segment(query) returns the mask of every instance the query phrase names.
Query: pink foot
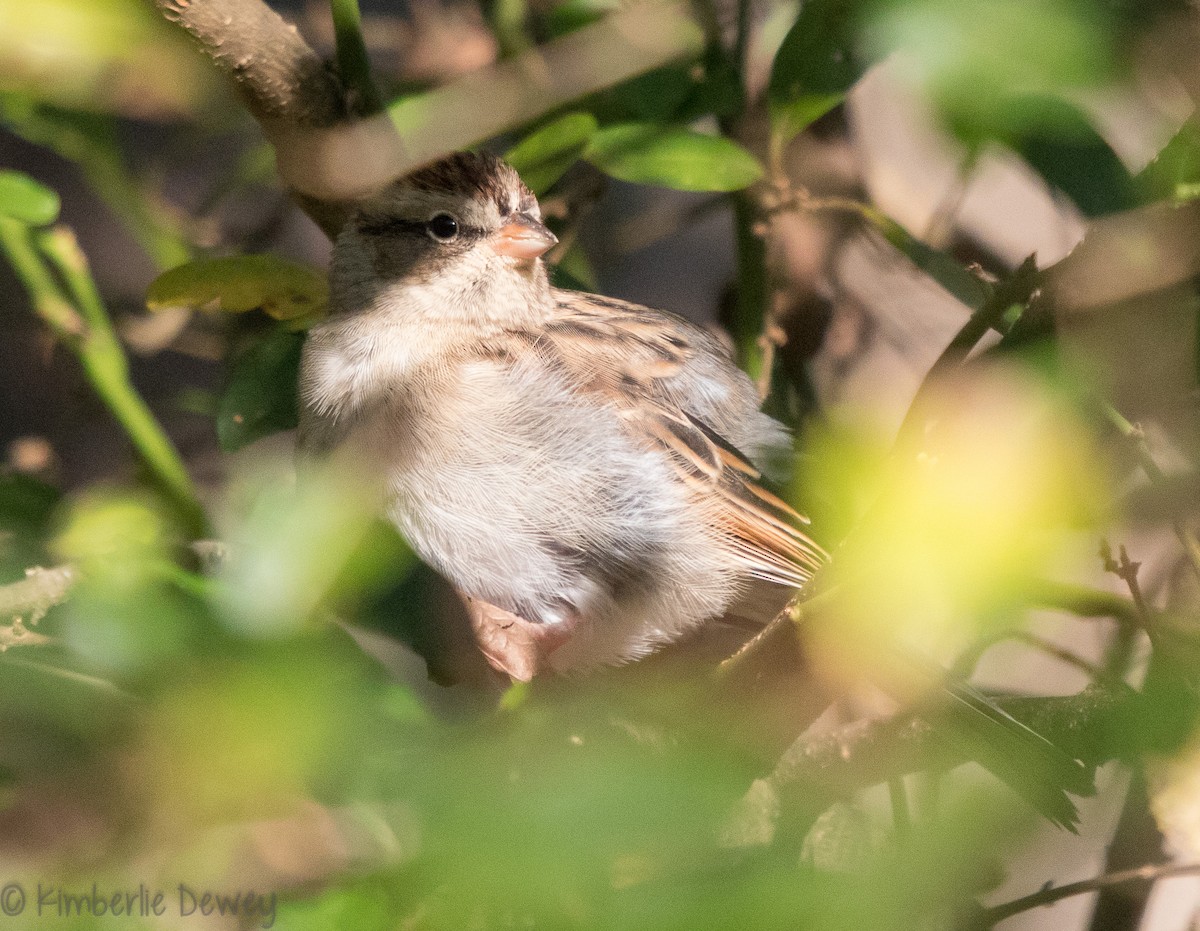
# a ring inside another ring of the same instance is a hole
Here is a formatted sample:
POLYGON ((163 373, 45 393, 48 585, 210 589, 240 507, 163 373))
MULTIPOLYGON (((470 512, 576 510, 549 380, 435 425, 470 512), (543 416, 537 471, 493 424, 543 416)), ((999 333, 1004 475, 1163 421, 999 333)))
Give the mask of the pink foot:
POLYGON ((463 596, 479 648, 492 667, 518 681, 527 682, 544 669, 551 654, 569 639, 572 624, 550 625, 532 623, 512 613, 480 600, 463 596))

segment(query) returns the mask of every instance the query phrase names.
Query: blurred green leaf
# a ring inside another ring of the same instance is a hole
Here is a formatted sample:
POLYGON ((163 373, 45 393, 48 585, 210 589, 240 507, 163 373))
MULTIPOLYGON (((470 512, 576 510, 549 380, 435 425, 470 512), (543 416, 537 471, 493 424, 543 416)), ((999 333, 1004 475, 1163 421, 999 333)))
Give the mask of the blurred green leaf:
POLYGON ((605 15, 617 11, 621 6, 619 0, 564 0, 553 5, 545 15, 544 21, 548 33, 551 38, 562 36, 602 19, 605 15))
POLYGON ((0 0, 0 92, 16 92, 60 106, 153 119, 193 114, 214 98, 221 88, 215 71, 195 51, 182 31, 171 26, 151 6, 120 0, 40 0, 36 4, 17 0, 0 0))
POLYGON ((692 90, 675 117, 678 122, 687 123, 704 116, 711 115, 722 118, 736 115, 744 107, 745 95, 744 88, 736 70, 726 56, 714 49, 709 51, 702 62, 692 67, 693 83, 692 90))
POLYGON ((1124 165, 1108 143, 1097 132, 1088 118, 1074 105, 1053 97, 1038 96, 1011 102, 1012 112, 1026 111, 1027 115, 1017 119, 1011 132, 1001 134, 1000 138, 1023 157, 1048 183, 1071 199, 1085 215, 1093 217, 1131 208, 1136 205, 1133 180, 1124 165))
POLYGON ((1193 116, 1186 121, 1152 161, 1137 176, 1135 181, 1141 200, 1148 202, 1159 200, 1172 200, 1183 201, 1193 199, 1200 195, 1200 122, 1193 116))
POLYGON ((270 316, 279 320, 307 320, 321 314, 328 304, 328 284, 325 274, 313 268, 268 255, 243 255, 191 262, 169 270, 150 284, 146 304, 152 311, 181 306, 238 313, 260 308, 270 316))
POLYGON ((551 268, 551 279, 555 286, 570 290, 599 292, 599 284, 593 267, 586 253, 579 244, 575 243, 561 258, 558 264, 551 268))
POLYGON ((1024 103, 1037 96, 1066 99, 1072 91, 1103 86, 1120 75, 1121 63, 1102 5, 1080 0, 928 0, 882 0, 866 26, 865 36, 872 55, 878 58, 901 50, 900 62, 926 90, 945 122, 971 149, 1027 129, 1029 120, 1040 120, 1041 114, 1024 103))
POLYGON ((678 63, 653 70, 624 83, 614 90, 614 95, 618 103, 634 120, 650 122, 667 122, 673 118, 694 89, 696 82, 693 76, 693 65, 686 63, 678 63))
POLYGON ((60 208, 60 199, 57 193, 21 172, 0 169, 0 214, 32 226, 47 226, 57 219, 60 208))
MULTIPOLYGON (((231 552, 238 554, 222 567, 219 595, 225 625, 241 635, 282 639, 316 627, 325 617, 317 611, 338 589, 340 580, 352 578, 356 569, 348 564, 368 539, 380 509, 374 478, 360 457, 348 455, 320 463, 307 462, 294 484, 290 480, 292 462, 276 462, 271 469, 258 469, 250 476, 243 514, 237 516, 228 537, 231 552)), ((360 578, 379 578, 378 573, 363 569, 360 578)))
POLYGON ((855 29, 858 4, 851 0, 803 0, 796 22, 786 36, 774 60, 768 91, 774 134, 786 142, 843 101, 846 93, 862 74, 866 65, 857 53, 855 29))
POLYGON ((295 428, 298 422, 297 385, 300 356, 304 338, 302 334, 278 326, 236 355, 232 361, 228 384, 220 399, 217 416, 217 433, 222 449, 231 452, 272 433, 295 428))
POLYGON ((693 191, 737 191, 757 181, 763 174, 762 167, 750 153, 733 141, 723 137, 703 134, 682 127, 661 127, 653 124, 634 123, 605 127, 595 135, 583 156, 606 173, 621 180, 693 191))
POLYGON ((404 913, 405 900, 400 891, 404 885, 387 876, 349 882, 314 897, 283 902, 279 910, 280 927, 293 931, 324 931, 331 928, 352 928, 356 931, 393 931, 397 926, 397 916, 404 913))
POLYGON ((514 146, 505 155, 505 160, 515 168, 535 194, 541 195, 555 183, 583 153, 598 127, 595 117, 586 112, 571 112, 537 129, 514 146))

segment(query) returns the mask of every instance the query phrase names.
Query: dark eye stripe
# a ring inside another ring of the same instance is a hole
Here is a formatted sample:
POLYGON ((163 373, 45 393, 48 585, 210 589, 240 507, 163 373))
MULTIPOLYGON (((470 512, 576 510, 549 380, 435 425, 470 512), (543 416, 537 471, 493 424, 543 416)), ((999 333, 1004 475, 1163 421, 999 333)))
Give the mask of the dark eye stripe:
MULTIPOLYGON (((357 222, 358 232, 368 235, 392 236, 406 234, 418 235, 429 240, 427 232, 428 222, 389 217, 364 217, 357 222)), ((460 224, 458 235, 452 242, 460 242, 464 240, 478 240, 486 235, 485 229, 460 224)))

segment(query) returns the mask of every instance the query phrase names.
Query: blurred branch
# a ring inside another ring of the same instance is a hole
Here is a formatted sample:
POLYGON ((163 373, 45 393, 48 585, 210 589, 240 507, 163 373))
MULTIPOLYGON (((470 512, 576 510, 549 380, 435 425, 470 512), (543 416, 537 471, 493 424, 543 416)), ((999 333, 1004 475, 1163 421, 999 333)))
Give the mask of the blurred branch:
POLYGON ((39 619, 50 609, 64 600, 77 579, 77 572, 73 566, 65 565, 51 568, 34 567, 26 570, 26 577, 19 581, 0 587, 0 617, 9 618, 29 617, 31 624, 39 619))
POLYGON ((1061 886, 1048 888, 1005 904, 984 909, 980 917, 979 927, 990 927, 1016 914, 1055 903, 1063 899, 1133 882, 1142 882, 1177 876, 1200 874, 1200 863, 1184 864, 1165 863, 1161 864, 1149 864, 1132 869, 1124 870, 1061 886))
MULTIPOLYGON (((797 740, 784 753, 769 776, 757 781, 736 807, 725 832, 727 838, 747 838, 753 843, 769 843, 785 795, 791 794, 809 810, 849 796, 861 790, 914 772, 950 769, 972 760, 969 743, 947 739, 948 722, 909 713, 891 718, 861 721, 818 737, 797 740)), ((1105 722, 1118 715, 1137 694, 1122 684, 1107 686, 1094 685, 1075 695, 1031 698, 1015 697, 993 699, 996 705, 1067 751, 1080 756, 1094 756, 1080 742, 1105 732, 1105 722)))
POLYGON ((939 388, 944 377, 963 363, 972 350, 989 331, 999 326, 1005 313, 1015 305, 1025 306, 1037 289, 1040 279, 1035 256, 1030 256, 1011 274, 995 286, 934 362, 921 382, 899 429, 895 445, 896 450, 902 454, 910 453, 913 444, 919 441, 929 407, 931 393, 939 388))
POLYGON ((127 360, 94 284, 85 258, 68 228, 62 227, 35 232, 15 220, 0 217, 0 244, 29 295, 35 311, 77 356, 92 387, 124 429, 150 473, 176 507, 189 530, 199 534, 206 522, 196 492, 177 452, 130 381, 127 360))
POLYGON ((214 63, 232 77, 247 106, 275 148, 278 173, 304 210, 331 236, 336 235, 354 202, 420 165, 529 122, 561 106, 679 58, 700 54, 705 40, 686 3, 647 0, 522 55, 472 73, 439 88, 401 100, 385 111, 368 117, 360 94, 352 102, 335 74, 285 21, 259 0, 153 0, 164 16, 191 34, 214 63))

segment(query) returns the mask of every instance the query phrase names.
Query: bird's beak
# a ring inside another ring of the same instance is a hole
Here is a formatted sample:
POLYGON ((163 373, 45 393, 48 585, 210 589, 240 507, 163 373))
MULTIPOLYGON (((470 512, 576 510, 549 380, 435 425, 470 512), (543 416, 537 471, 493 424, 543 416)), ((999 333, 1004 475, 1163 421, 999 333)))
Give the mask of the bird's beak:
POLYGON ((491 247, 497 254, 524 260, 532 260, 542 255, 557 243, 558 239, 544 224, 525 213, 517 213, 510 218, 508 222, 495 233, 491 242, 491 247))

